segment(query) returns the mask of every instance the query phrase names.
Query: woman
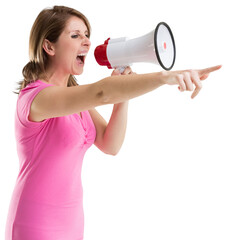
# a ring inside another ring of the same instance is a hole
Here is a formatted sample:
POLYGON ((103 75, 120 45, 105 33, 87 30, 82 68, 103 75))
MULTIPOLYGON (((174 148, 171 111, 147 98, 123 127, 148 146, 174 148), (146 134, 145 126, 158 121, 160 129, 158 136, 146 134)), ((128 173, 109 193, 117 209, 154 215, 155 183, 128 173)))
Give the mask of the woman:
POLYGON ((30 55, 30 62, 23 68, 24 81, 20 83, 20 89, 15 118, 15 125, 18 155, 20 162, 20 169, 12 197, 6 227, 6 240, 82 240, 84 227, 83 202, 83 191, 81 181, 81 168, 84 155, 86 151, 93 143, 102 151, 107 154, 116 155, 121 147, 125 134, 127 118, 128 100, 149 92, 165 84, 174 85, 179 85, 179 91, 193 91, 193 86, 196 86, 191 98, 193 98, 198 94, 201 88, 201 81, 207 78, 210 72, 218 70, 221 66, 198 70, 167 72, 161 72, 146 74, 134 74, 130 68, 126 68, 122 75, 115 69, 111 76, 92 84, 78 86, 73 76, 82 74, 84 65, 90 46, 90 25, 86 17, 76 10, 61 6, 56 6, 50 9, 44 9, 38 16, 31 30, 29 47, 30 55), (115 104, 108 124, 94 108, 106 104, 115 104))

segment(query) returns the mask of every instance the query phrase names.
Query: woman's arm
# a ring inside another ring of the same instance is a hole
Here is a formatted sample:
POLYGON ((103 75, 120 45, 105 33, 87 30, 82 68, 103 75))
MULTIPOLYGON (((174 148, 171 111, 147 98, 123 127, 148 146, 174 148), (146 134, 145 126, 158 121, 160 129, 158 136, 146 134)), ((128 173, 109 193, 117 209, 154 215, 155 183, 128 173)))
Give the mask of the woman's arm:
POLYGON ((128 101, 121 103, 119 103, 114 105, 112 114, 108 124, 105 131, 103 138, 103 147, 107 153, 111 154, 112 155, 116 155, 119 151, 123 143, 125 136, 127 124, 128 106, 128 101))
POLYGON ((29 118, 33 121, 41 121, 49 118, 65 116, 95 108, 95 107, 108 104, 113 104, 127 101, 132 98, 144 94, 157 88, 163 85, 162 78, 162 73, 156 72, 158 73, 144 74, 111 76, 92 84, 89 84, 71 87, 50 86, 40 91, 35 97, 32 103, 29 118))
POLYGON ((102 80, 96 83, 99 90, 99 94, 102 98, 103 104, 107 104, 123 102, 136 97, 140 96, 149 92, 161 86, 166 84, 171 85, 179 85, 179 91, 193 91, 193 84, 195 87, 192 97, 193 98, 198 94, 202 87, 201 81, 207 78, 211 72, 221 69, 221 65, 216 66, 198 70, 192 70, 170 71, 166 71, 144 74, 113 76, 102 80))
MULTIPOLYGON (((114 104, 113 110, 108 124, 106 128, 103 136, 102 149, 107 153, 112 155, 116 155, 119 151, 124 141, 125 136, 126 132, 127 123, 128 107, 128 101, 124 101, 126 102, 118 103, 114 104)), ((130 67, 126 67, 122 75, 128 75, 135 74, 130 67)), ((121 75, 119 71, 118 70, 114 70, 111 76, 117 75, 121 75)))
POLYGON ((201 81, 199 80, 205 79, 208 74, 216 70, 220 69, 221 65, 200 70, 189 70, 170 72, 159 72, 146 74, 124 75, 108 77, 95 83, 72 87, 61 87, 53 86, 45 88, 38 93, 31 105, 31 112, 32 118, 30 119, 41 121, 48 118, 64 116, 95 108, 95 107, 107 104, 114 104, 127 101, 130 99, 134 98, 149 92, 165 84, 174 85, 178 85, 182 91, 188 90, 193 91, 193 83, 196 87, 193 97, 197 94, 201 88, 201 81))
POLYGON ((94 143, 96 147, 100 149, 104 153, 112 155, 116 155, 119 151, 123 143, 125 135, 127 123, 128 101, 127 101, 123 103, 114 104, 112 113, 109 122, 107 123, 103 118, 95 109, 89 110, 89 112, 96 128, 96 138, 94 143))
MULTIPOLYGON (((127 122, 128 105, 128 101, 126 101, 126 102, 114 104, 112 113, 109 121, 108 124, 106 122, 98 112, 94 109, 89 111, 95 125, 96 129, 96 137, 95 142, 94 144, 103 152, 107 154, 114 155, 116 155, 119 151, 123 143, 125 137, 127 122)), ((130 74, 134 74, 131 69, 130 67, 127 67, 122 74, 125 75, 130 74)), ((120 73, 117 69, 112 72, 112 76, 115 75, 120 75, 120 73)))
MULTIPOLYGON (((91 114, 94 122, 96 126, 97 135, 96 139, 95 144, 100 150, 107 154, 116 155, 119 151, 123 143, 125 137, 127 122, 128 105, 128 101, 125 102, 114 104, 113 111, 110 119, 108 125, 105 121, 98 113, 96 110, 92 110, 91 114)), ((179 73, 183 75, 183 76, 179 75, 179 81, 181 84, 178 89, 182 91, 185 90, 193 91, 193 84, 190 80, 190 75, 187 70, 185 73, 179 73), (184 74, 187 83, 181 82, 184 74)), ((201 84, 199 80, 195 74, 192 70, 190 70, 193 77, 196 88, 192 95, 192 98, 196 96, 201 88, 201 84)), ((127 68, 123 74, 127 75, 128 74, 132 73, 131 68, 127 68)), ((206 73, 200 80, 205 80, 208 76, 206 73)), ((115 71, 113 71, 112 75, 120 75, 115 71)), ((163 73, 163 77, 168 73, 163 73)), ((171 85, 171 79, 169 79, 170 83, 171 85)))

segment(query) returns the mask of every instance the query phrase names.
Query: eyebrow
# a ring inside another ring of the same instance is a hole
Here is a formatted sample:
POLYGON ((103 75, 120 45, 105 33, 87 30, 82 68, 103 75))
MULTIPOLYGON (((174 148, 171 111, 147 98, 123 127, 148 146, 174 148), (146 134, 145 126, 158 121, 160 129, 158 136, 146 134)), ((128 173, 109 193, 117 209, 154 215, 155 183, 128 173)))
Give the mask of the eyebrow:
MULTIPOLYGON (((81 33, 81 31, 79 30, 73 30, 69 32, 77 32, 81 33)), ((83 33, 88 33, 88 30, 87 30, 83 33)))

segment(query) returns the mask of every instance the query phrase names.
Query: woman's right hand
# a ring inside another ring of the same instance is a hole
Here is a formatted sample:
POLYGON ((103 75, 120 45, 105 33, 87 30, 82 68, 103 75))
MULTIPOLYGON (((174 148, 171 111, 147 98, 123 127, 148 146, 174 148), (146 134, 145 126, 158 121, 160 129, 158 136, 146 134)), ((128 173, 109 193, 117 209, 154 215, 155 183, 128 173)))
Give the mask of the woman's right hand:
POLYGON ((206 79, 209 75, 212 72, 218 70, 222 67, 222 65, 218 65, 216 66, 198 70, 192 70, 172 71, 164 71, 162 72, 163 76, 163 80, 164 84, 173 85, 179 85, 178 88, 181 91, 194 91, 191 96, 191 98, 194 98, 198 94, 202 87, 202 85, 201 81, 206 79), (195 90, 194 88, 195 85, 195 90))

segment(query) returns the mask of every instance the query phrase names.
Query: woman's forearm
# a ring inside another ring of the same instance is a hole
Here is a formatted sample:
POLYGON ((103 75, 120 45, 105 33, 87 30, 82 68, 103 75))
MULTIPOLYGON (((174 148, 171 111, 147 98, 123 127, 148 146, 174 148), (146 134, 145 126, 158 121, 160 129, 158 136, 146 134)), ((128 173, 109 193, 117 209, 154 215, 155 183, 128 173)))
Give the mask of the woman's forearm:
POLYGON ((103 104, 114 104, 127 101, 130 99, 134 98, 149 92, 163 85, 164 85, 163 78, 163 72, 155 72, 157 73, 142 74, 124 75, 120 75, 108 77, 95 83, 97 89, 98 97, 102 98, 103 104))
POLYGON ((103 139, 104 140, 105 148, 108 151, 106 152, 110 152, 114 155, 116 155, 119 151, 123 143, 125 136, 127 124, 128 105, 128 101, 120 103, 114 104, 113 111, 110 119, 105 131, 103 139))

